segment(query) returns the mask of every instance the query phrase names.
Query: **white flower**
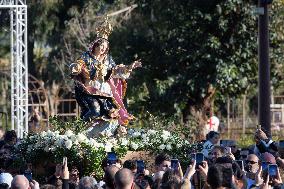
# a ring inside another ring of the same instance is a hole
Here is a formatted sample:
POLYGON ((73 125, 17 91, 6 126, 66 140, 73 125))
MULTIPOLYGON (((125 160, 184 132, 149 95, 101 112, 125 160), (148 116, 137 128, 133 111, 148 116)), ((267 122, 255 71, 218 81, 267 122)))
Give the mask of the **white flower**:
POLYGON ((87 141, 87 138, 84 134, 80 133, 77 135, 77 139, 79 143, 81 142, 85 142, 86 139, 87 141))
POLYGON ((133 142, 131 142, 131 148, 135 150, 137 150, 139 146, 137 146, 139 145, 133 142))
POLYGON ((164 150, 166 146, 167 145, 161 144, 159 147, 159 149, 164 150))
POLYGON ((167 150, 171 150, 172 148, 173 147, 169 144, 167 144, 166 147, 167 150))
POLYGON ((54 134, 55 137, 58 137, 59 135, 59 131, 55 131, 54 134))
POLYGON ((65 139, 64 144, 67 149, 71 149, 72 145, 72 141, 70 140, 66 140, 65 139))
POLYGON ((79 143, 80 142, 76 139, 77 140, 71 141, 75 144, 73 145, 78 145, 79 143))
POLYGON ((48 137, 53 137, 54 135, 55 134, 51 131, 49 130, 47 131, 45 136, 48 137))
POLYGON ((112 147, 113 147, 110 143, 106 143, 104 147, 105 147, 105 152, 111 152, 112 151, 112 147))
POLYGON ((70 138, 72 142, 75 142, 77 140, 77 136, 76 135, 72 135, 70 138))
POLYGON ((66 137, 71 137, 73 134, 74 136, 73 131, 69 130, 67 130, 64 135, 68 136, 66 137))
POLYGON ((40 133, 41 138, 42 137, 45 137, 46 135, 46 131, 44 131, 40 133))
POLYGON ((126 138, 122 138, 121 141, 120 141, 122 146, 126 146, 128 144, 128 140, 126 138))
POLYGON ((111 138, 109 139, 108 140, 109 144, 110 143, 114 146, 116 146, 118 141, 117 140, 116 138, 111 138))
POLYGON ((137 131, 135 132, 131 135, 135 138, 140 136, 141 134, 141 133, 137 131))
POLYGON ((45 152, 49 152, 49 147, 47 146, 45 146, 44 150, 45 152))
POLYGON ((157 133, 157 131, 150 129, 149 131, 148 129, 148 134, 151 135, 153 135, 157 133))
POLYGON ((164 143, 170 136, 170 132, 163 130, 163 132, 161 136, 163 140, 164 143))
POLYGON ((54 145, 57 145, 55 146, 61 147, 63 142, 64 141, 60 138, 59 138, 55 141, 54 145))
POLYGON ((180 148, 182 145, 179 143, 177 143, 177 148, 180 148))
POLYGON ((148 143, 149 142, 149 138, 147 134, 143 134, 142 137, 143 144, 144 143, 148 143))

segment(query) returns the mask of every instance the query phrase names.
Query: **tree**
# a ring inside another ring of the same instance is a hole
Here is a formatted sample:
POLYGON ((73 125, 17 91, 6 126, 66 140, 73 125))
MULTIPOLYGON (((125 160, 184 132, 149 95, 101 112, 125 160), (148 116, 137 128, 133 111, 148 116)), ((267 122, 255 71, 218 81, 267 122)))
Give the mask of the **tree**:
MULTIPOLYGON (((130 81, 130 97, 132 104, 129 105, 138 112, 149 109, 153 114, 169 116, 182 113, 185 124, 192 115, 196 118, 202 135, 202 128, 209 115, 213 114, 212 108, 215 97, 223 98, 228 95, 237 96, 245 92, 249 86, 255 85, 257 81, 257 17, 252 12, 252 4, 246 1, 232 0, 223 1, 219 0, 208 1, 192 0, 185 1, 179 0, 158 0, 149 2, 144 0, 140 4, 139 12, 113 35, 112 42, 117 47, 127 47, 127 52, 122 48, 114 48, 112 53, 124 63, 135 56, 142 58, 146 69, 135 75, 135 79, 130 81), (131 96, 136 96, 139 98, 131 98, 131 96)), ((281 55, 277 55, 278 62, 281 55)))

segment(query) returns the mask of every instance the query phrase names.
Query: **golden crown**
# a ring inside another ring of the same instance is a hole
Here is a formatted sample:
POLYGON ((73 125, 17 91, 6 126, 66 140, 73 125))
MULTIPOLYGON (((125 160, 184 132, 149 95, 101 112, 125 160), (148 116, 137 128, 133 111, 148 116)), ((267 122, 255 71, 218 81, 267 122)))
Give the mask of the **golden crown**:
POLYGON ((100 38, 108 39, 108 37, 111 33, 113 30, 113 28, 109 22, 109 21, 108 17, 105 17, 105 18, 101 25, 96 29, 97 33, 97 37, 100 38))

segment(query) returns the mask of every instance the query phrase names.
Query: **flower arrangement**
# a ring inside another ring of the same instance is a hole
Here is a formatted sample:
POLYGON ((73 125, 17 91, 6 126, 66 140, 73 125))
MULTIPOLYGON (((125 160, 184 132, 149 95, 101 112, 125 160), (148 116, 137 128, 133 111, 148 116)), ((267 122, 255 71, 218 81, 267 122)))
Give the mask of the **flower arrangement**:
POLYGON ((166 152, 177 158, 187 160, 189 151, 195 151, 198 149, 198 145, 191 144, 186 140, 180 138, 177 134, 162 130, 147 130, 129 129, 127 135, 121 136, 118 138, 106 136, 95 138, 88 138, 85 132, 77 133, 69 129, 65 131, 61 130, 61 134, 59 131, 50 131, 50 130, 35 134, 29 134, 16 145, 16 153, 18 157, 22 157, 25 162, 42 163, 47 160, 53 162, 60 162, 64 156, 68 157, 68 162, 72 165, 80 167, 84 175, 90 175, 95 173, 96 177, 102 177, 103 171, 101 167, 101 163, 108 153, 106 152, 115 151, 119 158, 124 156, 129 150, 134 151, 148 151, 154 154, 166 152))

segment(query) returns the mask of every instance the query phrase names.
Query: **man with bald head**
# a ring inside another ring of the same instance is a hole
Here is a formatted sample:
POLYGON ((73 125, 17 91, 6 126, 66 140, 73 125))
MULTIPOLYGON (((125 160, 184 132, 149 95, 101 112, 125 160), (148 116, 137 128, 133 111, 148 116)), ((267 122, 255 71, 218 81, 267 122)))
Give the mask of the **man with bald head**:
POLYGON ((253 185, 255 184, 255 180, 256 174, 258 170, 260 167, 259 162, 259 158, 254 154, 249 154, 247 157, 246 161, 245 162, 246 164, 245 168, 247 172, 246 174, 247 178, 247 188, 249 188, 253 185))
POLYGON ((126 168, 122 168, 124 169, 120 169, 115 175, 115 183, 116 189, 131 189, 134 183, 134 176, 131 170, 130 170, 126 168))
POLYGON ((119 171, 119 168, 117 166, 113 165, 109 166, 106 168, 104 177, 105 187, 107 189, 113 189, 115 188, 114 183, 115 174, 119 171))
POLYGON ((31 189, 29 183, 29 182, 25 176, 21 175, 18 175, 14 177, 11 184, 11 189, 31 189))
POLYGON ((28 180, 24 175, 18 175, 14 177, 11 183, 11 189, 39 189, 39 183, 33 180, 30 183, 28 180))

